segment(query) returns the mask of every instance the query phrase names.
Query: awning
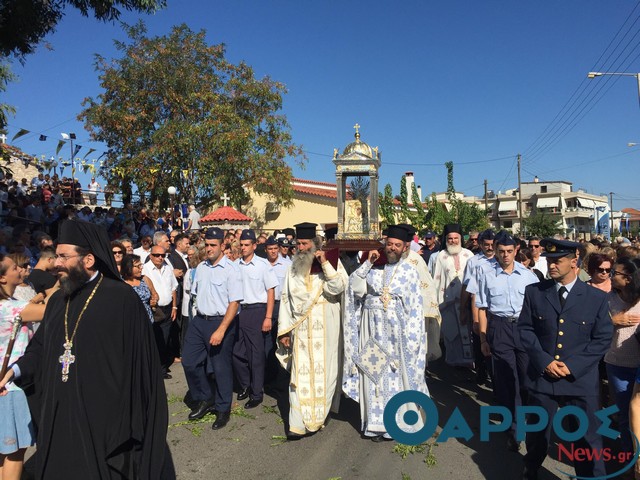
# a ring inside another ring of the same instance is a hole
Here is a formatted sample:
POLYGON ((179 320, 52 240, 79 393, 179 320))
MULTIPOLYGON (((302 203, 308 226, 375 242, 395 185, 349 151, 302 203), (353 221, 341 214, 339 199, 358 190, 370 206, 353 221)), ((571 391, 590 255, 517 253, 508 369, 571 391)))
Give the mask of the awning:
POLYGON ((594 201, 595 207, 603 207, 608 208, 609 205, 608 202, 596 201, 594 201))
POLYGON ((560 197, 548 197, 546 198, 539 198, 537 199, 536 208, 558 208, 560 203, 560 197))
POLYGON ((594 201, 590 199, 576 198, 577 201, 579 206, 585 208, 595 208, 595 206, 596 206, 594 201))
POLYGON ((499 211, 513 211, 517 210, 517 200, 500 200, 499 203, 499 211))

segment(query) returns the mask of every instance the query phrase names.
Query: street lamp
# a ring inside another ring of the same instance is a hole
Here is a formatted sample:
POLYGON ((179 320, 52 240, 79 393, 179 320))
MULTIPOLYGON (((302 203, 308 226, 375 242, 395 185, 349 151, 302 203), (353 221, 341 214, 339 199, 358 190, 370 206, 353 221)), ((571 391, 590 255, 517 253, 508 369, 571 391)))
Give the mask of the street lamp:
POLYGON ((170 195, 171 215, 171 228, 174 229, 175 223, 175 205, 174 207, 175 200, 175 196, 177 191, 176 187, 172 186, 169 186, 167 190, 168 194, 170 195))
POLYGON ((70 151, 71 153, 70 158, 70 162, 72 169, 72 176, 71 199, 71 203, 75 205, 76 203, 75 178, 75 172, 73 160, 73 157, 75 153, 73 145, 73 140, 77 139, 75 133, 67 133, 62 132, 61 135, 64 140, 70 140, 70 151))
POLYGON ((589 72, 587 76, 590 79, 594 79, 594 78, 606 75, 619 76, 628 76, 635 77, 637 82, 638 90, 639 106, 640 104, 640 73, 613 72, 589 72))

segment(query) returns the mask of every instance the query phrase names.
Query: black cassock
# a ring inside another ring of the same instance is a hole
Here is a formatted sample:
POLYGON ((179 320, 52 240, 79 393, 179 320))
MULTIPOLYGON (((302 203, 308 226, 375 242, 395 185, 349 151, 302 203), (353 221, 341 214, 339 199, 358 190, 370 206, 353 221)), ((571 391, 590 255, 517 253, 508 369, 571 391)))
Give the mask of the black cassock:
MULTIPOLYGON (((64 353, 65 331, 64 323, 66 299, 60 291, 56 292, 48 303, 42 324, 18 364, 23 382, 33 380, 41 396, 39 412, 34 412, 38 419, 37 451, 36 456, 37 478, 50 479, 68 478, 79 479, 157 479, 164 476, 168 414, 166 396, 158 354, 148 316, 136 293, 127 283, 104 277, 80 321, 71 352, 76 360, 69 366, 68 382, 62 382, 60 356, 64 353)), ((100 278, 101 274, 71 296, 68 318, 68 334, 70 338, 83 306, 100 278)))

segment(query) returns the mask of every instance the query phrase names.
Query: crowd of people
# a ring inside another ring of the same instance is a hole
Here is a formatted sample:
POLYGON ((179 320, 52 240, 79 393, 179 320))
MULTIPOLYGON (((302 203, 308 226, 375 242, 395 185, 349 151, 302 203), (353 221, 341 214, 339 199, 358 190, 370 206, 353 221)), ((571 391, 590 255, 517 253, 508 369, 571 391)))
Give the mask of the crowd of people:
MULTIPOLYGON (((536 479, 548 448, 553 417, 560 406, 577 406, 593 420, 595 411, 612 403, 619 407, 615 423, 621 434, 616 448, 623 452, 634 452, 631 432, 640 437, 640 248, 636 240, 574 242, 560 237, 519 239, 504 231, 469 232, 467 239, 458 224, 445 225, 443 232, 418 232, 409 224, 392 225, 383 233, 379 247, 353 253, 331 247, 335 230, 322 231, 316 223, 302 223, 280 231, 202 229, 194 206, 185 222, 127 205, 119 210, 61 205, 56 219, 48 224, 17 215, 0 232, 0 354, 8 360, 0 378, 1 436, 13 439, 0 445, 2 478, 19 478, 26 447, 37 443, 38 478, 108 478, 115 472, 126 478, 171 478, 171 458, 166 446, 167 410, 163 381, 181 364, 187 381, 190 421, 214 414, 213 431, 227 427, 235 397, 246 410, 259 407, 267 390, 283 401, 287 439, 297 440, 321 430, 345 396, 360 404, 362 436, 379 443, 393 438, 384 422, 386 404, 399 392, 413 390, 428 395, 429 364, 441 357, 449 367, 474 374, 477 383, 493 390, 496 403, 511 410, 513 421, 504 438, 505 450, 520 451, 516 412, 519 406, 538 406, 547 411, 550 421, 536 432, 527 433, 523 478, 536 479), (69 453, 69 438, 82 438, 84 447, 69 453)), ((396 414, 402 431, 417 432, 425 425, 418 405, 407 403, 396 414)), ((593 421, 574 445, 595 451, 603 447, 598 422, 593 421)), ((575 460, 576 475, 590 477, 607 474, 602 458, 575 460)))

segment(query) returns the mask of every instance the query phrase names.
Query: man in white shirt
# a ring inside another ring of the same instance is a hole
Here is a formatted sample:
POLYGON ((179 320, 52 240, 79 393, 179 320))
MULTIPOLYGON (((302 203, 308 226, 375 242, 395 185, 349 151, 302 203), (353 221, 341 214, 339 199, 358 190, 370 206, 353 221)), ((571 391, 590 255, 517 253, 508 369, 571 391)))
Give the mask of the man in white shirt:
POLYGON ((199 231, 201 227, 199 223, 200 219, 200 215, 196 210, 194 205, 190 205, 189 210, 188 223, 185 229, 187 231, 199 231))
POLYGON ((88 185, 89 194, 88 194, 91 206, 92 205, 96 205, 97 203, 97 195, 101 188, 100 184, 96 181, 95 177, 92 177, 91 181, 88 185))
POLYGON ((538 270, 542 273, 545 278, 548 278, 548 270, 547 259, 545 256, 541 256, 542 250, 540 237, 530 237, 528 245, 532 253, 532 256, 535 263, 534 268, 538 270))
POLYGON ((172 322, 176 320, 178 308, 177 303, 177 291, 178 283, 174 275, 172 266, 165 259, 165 250, 162 246, 156 245, 151 248, 150 261, 144 264, 142 274, 151 280, 156 291, 159 297, 157 306, 154 312, 154 322, 153 327, 157 345, 163 369, 165 379, 171 378, 168 371, 173 361, 169 354, 169 338, 172 322))

